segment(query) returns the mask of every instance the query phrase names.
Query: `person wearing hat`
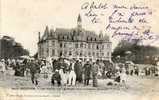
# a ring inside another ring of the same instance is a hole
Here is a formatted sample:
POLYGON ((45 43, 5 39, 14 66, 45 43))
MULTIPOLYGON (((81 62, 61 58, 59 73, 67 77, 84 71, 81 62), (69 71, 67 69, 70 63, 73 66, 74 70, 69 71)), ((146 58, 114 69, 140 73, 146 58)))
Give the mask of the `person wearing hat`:
POLYGON ((91 65, 88 59, 86 62, 86 65, 85 63, 83 67, 84 79, 84 85, 89 85, 90 76, 91 72, 91 65))
POLYGON ((97 63, 98 62, 93 61, 93 64, 91 69, 92 71, 93 84, 93 87, 97 87, 98 83, 97 85, 97 76, 99 67, 97 63))
POLYGON ((31 61, 30 68, 31 80, 33 84, 38 85, 38 79, 40 71, 40 67, 36 61, 32 59, 31 61))
POLYGON ((5 66, 5 60, 3 58, 0 62, 0 71, 2 78, 3 81, 5 78, 5 69, 6 71, 5 66))
POLYGON ((82 83, 82 65, 81 60, 77 60, 74 66, 74 70, 76 74, 77 78, 76 76, 76 81, 80 83, 82 83))

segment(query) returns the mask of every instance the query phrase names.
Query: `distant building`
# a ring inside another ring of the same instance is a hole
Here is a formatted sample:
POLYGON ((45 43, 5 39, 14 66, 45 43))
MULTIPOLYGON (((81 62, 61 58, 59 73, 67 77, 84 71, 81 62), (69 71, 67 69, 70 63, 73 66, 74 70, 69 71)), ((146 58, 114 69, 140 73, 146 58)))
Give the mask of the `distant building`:
POLYGON ((111 41, 110 43, 109 37, 105 34, 104 36, 102 32, 100 32, 98 36, 95 32, 86 30, 82 28, 82 19, 80 15, 79 14, 77 21, 77 27, 70 29, 58 28, 54 29, 56 30, 50 29, 50 31, 47 25, 46 28, 42 37, 40 37, 40 31, 39 33, 38 52, 38 58, 48 58, 46 57, 58 58, 60 57, 67 58, 84 59, 82 60, 90 59, 109 60, 111 59, 112 43, 111 41))

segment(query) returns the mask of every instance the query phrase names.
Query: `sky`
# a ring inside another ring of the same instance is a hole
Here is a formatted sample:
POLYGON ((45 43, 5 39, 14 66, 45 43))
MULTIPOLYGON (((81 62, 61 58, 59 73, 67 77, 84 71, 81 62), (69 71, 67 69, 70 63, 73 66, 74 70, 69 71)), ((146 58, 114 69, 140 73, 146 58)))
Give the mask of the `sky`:
MULTIPOLYGON (((92 0, 0 0, 1 1, 0 12, 0 35, 8 35, 14 37, 16 41, 21 43, 24 47, 30 51, 31 55, 35 54, 37 52, 38 32, 39 32, 43 33, 45 28, 48 24, 49 28, 53 28, 51 29, 60 28, 72 28, 76 27, 78 14, 80 13, 82 18, 83 23, 82 21, 83 28, 90 30, 95 30, 98 34, 100 30, 103 30, 103 33, 105 34, 112 35, 108 33, 110 32, 105 31, 104 28, 106 23, 98 24, 92 24, 89 19, 84 16, 84 12, 85 11, 81 10, 81 5, 86 2, 90 2, 92 0)), ((99 1, 103 2, 107 2, 109 4, 123 4, 127 5, 131 4, 136 3, 147 5, 153 8, 154 13, 151 19, 150 18, 151 22, 150 24, 152 27, 153 32, 157 33, 158 35, 159 31, 159 25, 158 27, 159 19, 159 1, 157 0, 106 0, 94 0, 95 2, 99 1)), ((113 44, 113 48, 115 47, 118 41, 119 40, 113 39, 115 40, 112 39, 113 44)), ((111 9, 110 11, 109 11, 104 14, 110 14, 111 9)), ((158 46, 156 42, 155 44, 157 46, 158 46)))

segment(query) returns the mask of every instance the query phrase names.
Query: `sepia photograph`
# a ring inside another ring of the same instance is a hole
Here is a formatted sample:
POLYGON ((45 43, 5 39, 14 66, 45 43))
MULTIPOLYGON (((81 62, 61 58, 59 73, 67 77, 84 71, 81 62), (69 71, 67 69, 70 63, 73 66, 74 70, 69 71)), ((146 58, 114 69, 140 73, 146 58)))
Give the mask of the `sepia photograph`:
POLYGON ((110 100, 159 100, 159 25, 158 27, 159 19, 159 0, 78 0, 0 0, 0 100, 90 100, 88 99, 95 100, 103 99, 110 100))

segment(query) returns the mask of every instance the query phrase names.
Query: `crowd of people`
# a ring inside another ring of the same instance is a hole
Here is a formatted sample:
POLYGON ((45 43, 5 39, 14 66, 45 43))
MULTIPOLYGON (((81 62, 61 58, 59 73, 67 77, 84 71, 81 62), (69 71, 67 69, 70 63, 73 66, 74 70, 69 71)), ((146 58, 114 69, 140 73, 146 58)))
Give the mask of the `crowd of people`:
MULTIPOLYGON (((5 78, 5 74, 6 70, 10 69, 14 70, 14 75, 16 76, 27 77, 31 77, 31 82, 36 85, 38 85, 40 81, 38 77, 41 77, 45 79, 49 79, 52 85, 54 85, 57 83, 58 86, 74 86, 77 84, 84 84, 84 86, 88 86, 90 84, 90 80, 92 80, 92 86, 97 88, 98 84, 98 80, 99 78, 104 79, 112 79, 115 81, 113 82, 121 83, 125 83, 127 79, 127 75, 140 75, 140 71, 138 66, 134 65, 122 64, 114 63, 110 61, 90 60, 83 61, 79 59, 63 59, 65 58, 53 59, 49 60, 43 59, 37 59, 31 58, 29 59, 6 59, 8 60, 2 59, 0 61, 0 69, 1 79, 4 80, 5 78)), ((149 72, 147 68, 145 68, 145 75, 149 75, 149 72)), ((159 72, 155 69, 153 71, 157 77, 156 72, 159 72)))

